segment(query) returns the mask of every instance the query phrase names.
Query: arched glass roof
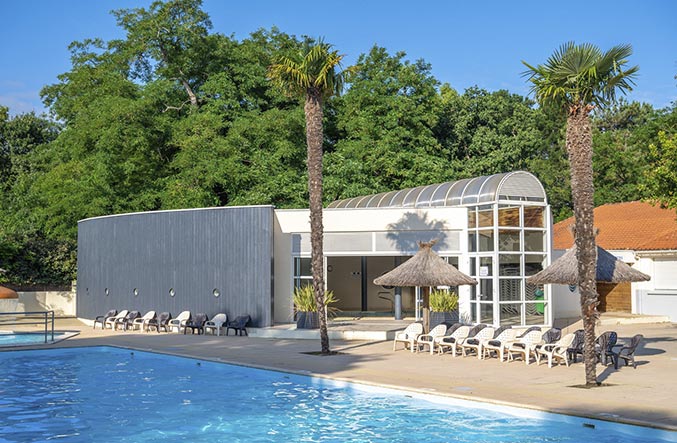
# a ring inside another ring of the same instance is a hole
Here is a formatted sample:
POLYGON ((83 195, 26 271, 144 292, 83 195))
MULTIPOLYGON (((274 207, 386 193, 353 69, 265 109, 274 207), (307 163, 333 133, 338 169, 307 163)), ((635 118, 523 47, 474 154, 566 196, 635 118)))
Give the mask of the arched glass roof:
POLYGON ((335 201, 329 204, 328 208, 397 208, 412 207, 419 208, 460 206, 495 202, 500 201, 523 201, 546 202, 546 196, 543 186, 533 174, 523 171, 505 173, 479 177, 388 192, 335 201))

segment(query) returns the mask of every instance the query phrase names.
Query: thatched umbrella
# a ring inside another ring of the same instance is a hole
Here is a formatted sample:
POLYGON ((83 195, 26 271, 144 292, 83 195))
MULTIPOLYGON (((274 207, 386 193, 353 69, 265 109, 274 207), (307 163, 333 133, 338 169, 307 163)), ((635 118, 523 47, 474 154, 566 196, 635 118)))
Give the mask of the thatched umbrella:
MULTIPOLYGON (((597 261, 596 280, 599 282, 606 282, 611 283, 645 281, 650 280, 650 276, 635 269, 623 262, 601 247, 597 246, 597 261)), ((531 284, 559 284, 578 285, 578 264, 576 256, 576 247, 575 245, 562 256, 545 269, 530 277, 526 281, 531 284)))
MULTIPOLYGON (((441 258, 432 250, 432 246, 436 243, 436 239, 430 242, 418 242, 419 250, 414 256, 391 271, 375 279, 374 283, 378 285, 405 287, 425 287, 471 285, 476 285, 477 281, 461 272, 441 258)), ((424 310, 424 329, 428 331, 428 295, 427 290, 424 294, 423 306, 424 310)))

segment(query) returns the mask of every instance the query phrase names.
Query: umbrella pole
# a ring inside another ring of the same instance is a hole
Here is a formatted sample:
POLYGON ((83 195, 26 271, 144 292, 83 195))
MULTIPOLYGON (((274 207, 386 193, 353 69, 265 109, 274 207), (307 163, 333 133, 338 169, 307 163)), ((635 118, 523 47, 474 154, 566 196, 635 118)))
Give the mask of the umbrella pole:
POLYGON ((429 307, 429 303, 430 287, 421 287, 422 294, 422 298, 423 318, 423 328, 425 333, 429 333, 430 327, 429 329, 430 324, 429 307))

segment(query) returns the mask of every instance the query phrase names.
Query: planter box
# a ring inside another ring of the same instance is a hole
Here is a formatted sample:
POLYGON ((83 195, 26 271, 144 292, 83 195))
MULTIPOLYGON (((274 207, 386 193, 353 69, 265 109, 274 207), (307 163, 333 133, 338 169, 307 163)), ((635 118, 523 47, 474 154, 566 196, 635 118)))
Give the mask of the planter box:
POLYGON ((440 324, 443 323, 450 325, 459 321, 459 311, 453 311, 451 312, 430 312, 429 315, 430 329, 431 329, 440 324))
POLYGON ((319 317, 317 312, 303 312, 299 311, 297 314, 297 329, 319 329, 319 317))

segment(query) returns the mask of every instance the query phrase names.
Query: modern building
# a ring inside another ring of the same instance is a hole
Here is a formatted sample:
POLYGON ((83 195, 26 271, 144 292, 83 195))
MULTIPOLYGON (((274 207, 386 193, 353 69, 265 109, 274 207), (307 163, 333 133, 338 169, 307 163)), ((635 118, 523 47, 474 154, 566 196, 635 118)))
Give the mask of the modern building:
MULTIPOLYGON (((498 325, 552 325, 553 315, 549 289, 526 284, 525 278, 543 269, 551 261, 551 213, 543 187, 534 174, 518 171, 335 201, 324 210, 324 243, 326 284, 339 300, 339 310, 374 315, 395 315, 394 299, 398 292, 405 314, 414 315, 419 307, 414 289, 374 286, 373 280, 416 253, 418 241, 438 240, 434 250, 463 272, 478 279, 478 286, 453 288, 459 292, 461 319, 498 325)), ((211 315, 224 311, 230 316, 250 313, 257 327, 293 322, 293 288, 311 282, 309 210, 305 209, 276 209, 272 206, 247 206, 148 212, 98 217, 79 221, 78 250, 78 317, 91 318, 113 308, 178 312, 186 309, 211 315)))
MULTIPOLYGON (((664 209, 642 201, 601 205, 594 210, 594 225, 600 230, 596 240, 598 245, 605 249, 627 264, 651 277, 649 281, 644 282, 611 284, 607 283, 598 283, 597 287, 600 301, 598 308, 601 312, 621 312, 635 314, 670 316, 672 322, 677 322, 677 214, 674 210, 664 209)), ((559 285, 553 285, 553 299, 558 317, 576 317, 580 315, 580 304, 577 289, 559 285)), ((572 217, 553 225, 553 245, 556 257, 572 246, 574 241, 569 227, 575 222, 572 217)))

